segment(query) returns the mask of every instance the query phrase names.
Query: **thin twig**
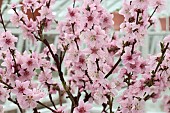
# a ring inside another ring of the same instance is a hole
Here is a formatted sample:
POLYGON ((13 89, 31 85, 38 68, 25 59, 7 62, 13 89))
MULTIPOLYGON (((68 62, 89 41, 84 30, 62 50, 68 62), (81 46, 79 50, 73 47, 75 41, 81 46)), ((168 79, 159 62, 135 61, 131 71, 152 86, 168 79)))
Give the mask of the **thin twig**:
POLYGON ((49 94, 49 98, 51 102, 55 109, 57 109, 54 102, 52 98, 52 94, 49 94))
POLYGON ((7 84, 7 83, 2 80, 0 80, 0 84, 1 83, 5 85, 10 89, 13 89, 13 87, 7 84))
POLYGON ((156 6, 154 10, 150 16, 148 20, 150 20, 158 8, 159 6, 160 5, 156 6))
POLYGON ((39 101, 37 101, 37 103, 43 106, 48 109, 54 113, 59 113, 56 111, 44 104, 39 101))
POLYGON ((167 48, 168 50, 169 43, 167 43, 166 47, 163 49, 161 57, 158 63, 156 68, 153 72, 152 74, 155 75, 159 67, 162 63, 164 59, 167 48))
POLYGON ((73 3, 73 9, 75 6, 75 1, 77 0, 74 0, 73 3))
POLYGON ((21 113, 24 113, 22 109, 17 100, 16 101, 9 97, 8 100, 17 105, 21 113))
POLYGON ((0 11, 0 21, 3 26, 3 27, 6 33, 6 30, 7 32, 4 22, 2 15, 1 8, 0 11))

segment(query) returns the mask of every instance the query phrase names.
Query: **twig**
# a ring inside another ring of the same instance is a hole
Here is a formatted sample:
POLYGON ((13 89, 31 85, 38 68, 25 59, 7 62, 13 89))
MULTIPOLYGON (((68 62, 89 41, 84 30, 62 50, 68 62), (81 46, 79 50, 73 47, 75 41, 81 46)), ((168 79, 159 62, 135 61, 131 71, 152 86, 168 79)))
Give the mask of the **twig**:
POLYGON ((88 78, 91 84, 93 83, 93 82, 89 75, 88 76, 88 72, 89 71, 85 70, 85 74, 88 78))
POLYGON ((97 66, 97 72, 101 71, 100 70, 99 63, 99 59, 95 59, 97 60, 95 61, 97 66))
POLYGON ((17 100, 15 101, 11 98, 9 96, 8 100, 17 105, 21 113, 24 113, 22 109, 17 100))
POLYGON ((154 10, 150 16, 148 20, 150 20, 158 8, 159 6, 160 5, 156 6, 154 10))
POLYGON ((109 72, 105 77, 106 78, 108 78, 111 73, 112 75, 112 73, 121 61, 121 55, 116 63, 109 72))
MULTIPOLYGON (((54 108, 57 109, 54 102, 52 98, 52 95, 49 93, 49 98, 54 108)), ((49 84, 46 82, 45 82, 48 88, 48 90, 50 93, 50 84, 49 84)))
POLYGON ((118 60, 109 72, 104 78, 107 78, 111 75, 109 74, 113 74, 112 73, 116 68, 121 61, 121 57, 124 53, 124 49, 126 45, 123 45, 123 47, 122 51, 118 60))
POLYGON ((59 62, 58 57, 55 55, 54 54, 47 40, 45 38, 42 42, 47 46, 53 58, 56 63, 59 75, 61 81, 64 88, 68 95, 74 106, 74 107, 77 106, 75 101, 74 98, 74 97, 70 91, 63 76, 63 72, 61 70, 61 66, 59 62))
POLYGON ((41 113, 39 112, 38 112, 37 108, 33 108, 33 113, 41 113))
POLYGON ((49 94, 49 98, 51 102, 55 109, 57 109, 54 102, 52 98, 52 96, 53 95, 49 94))
POLYGON ((134 51, 135 43, 137 42, 135 38, 134 41, 132 45, 131 55, 132 53, 133 55, 134 51))
POLYGON ((59 97, 59 103, 61 107, 62 105, 62 96, 60 88, 58 91, 59 97))
POLYGON ((73 3, 73 9, 75 6, 75 1, 77 0, 74 0, 73 3))
POLYGON ((141 12, 137 11, 137 16, 136 21, 136 25, 138 25, 138 23, 139 13, 141 12))
POLYGON ((0 21, 3 26, 3 27, 6 33, 6 31, 7 31, 5 26, 4 21, 2 16, 1 9, 0 10, 0 21))
POLYGON ((5 85, 10 89, 13 89, 13 87, 7 84, 7 83, 2 80, 0 80, 0 84, 1 83, 5 85))
POLYGON ((44 104, 39 101, 37 101, 37 103, 43 106, 48 109, 54 113, 59 113, 56 111, 44 104))
POLYGON ((165 55, 167 48, 168 50, 169 43, 167 43, 166 47, 163 49, 161 57, 158 63, 156 68, 153 72, 152 74, 155 75, 159 67, 162 63, 164 59, 164 55, 165 55))
POLYGON ((113 108, 113 97, 109 96, 109 103, 110 113, 113 113, 112 106, 113 108))

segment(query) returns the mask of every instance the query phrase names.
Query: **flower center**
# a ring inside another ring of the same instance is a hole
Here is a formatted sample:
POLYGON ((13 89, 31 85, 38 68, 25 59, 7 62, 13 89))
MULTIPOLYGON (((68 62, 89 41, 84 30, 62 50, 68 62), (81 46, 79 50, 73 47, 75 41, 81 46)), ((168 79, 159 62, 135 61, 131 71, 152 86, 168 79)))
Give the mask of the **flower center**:
POLYGON ((9 39, 7 39, 6 38, 5 43, 9 45, 11 42, 11 40, 9 39))
POLYGON ((20 86, 18 89, 19 94, 20 93, 23 93, 25 89, 23 86, 20 86))
POLYGON ((88 19, 88 21, 93 21, 93 17, 91 16, 89 16, 88 19))
POLYGON ((83 108, 85 107, 81 107, 79 110, 80 113, 85 113, 87 111, 83 108))

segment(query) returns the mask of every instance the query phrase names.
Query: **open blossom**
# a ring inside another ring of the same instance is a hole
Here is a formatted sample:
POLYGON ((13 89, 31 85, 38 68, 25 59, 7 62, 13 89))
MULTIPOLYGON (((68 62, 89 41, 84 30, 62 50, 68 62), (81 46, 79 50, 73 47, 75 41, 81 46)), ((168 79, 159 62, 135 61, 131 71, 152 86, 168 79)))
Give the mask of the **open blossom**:
POLYGON ((79 106, 74 109, 73 113, 90 113, 90 109, 92 108, 92 105, 87 103, 85 103, 82 101, 80 101, 79 104, 79 106))
POLYGON ((19 26, 21 22, 22 21, 20 21, 22 17, 23 19, 24 13, 23 15, 20 11, 17 16, 17 14, 13 14, 10 19, 11 23, 17 27, 19 27, 19 26))
POLYGON ((2 87, 4 87, 1 83, 0 86, 0 101, 5 102, 7 100, 5 99, 9 97, 8 93, 10 92, 6 89, 2 87))
POLYGON ((23 59, 21 60, 23 60, 23 64, 20 66, 24 69, 28 69, 27 70, 33 69, 38 67, 38 64, 37 59, 31 58, 28 56, 27 56, 23 59))
POLYGON ((131 48, 129 47, 128 46, 125 50, 125 52, 122 56, 123 63, 126 64, 130 63, 131 64, 135 64, 135 60, 138 58, 138 54, 132 54, 131 52, 131 48))
POLYGON ((16 87, 11 91, 17 95, 20 94, 24 94, 29 90, 28 86, 29 88, 30 82, 29 81, 21 82, 18 80, 15 81, 16 85, 16 87))
POLYGON ((18 73, 21 75, 17 78, 21 81, 24 81, 31 80, 34 75, 36 75, 36 73, 31 69, 20 69, 18 73))
POLYGON ((41 73, 40 73, 38 78, 41 83, 47 83, 45 82, 50 83, 52 82, 52 74, 51 70, 45 68, 42 72, 41 70, 41 73))
POLYGON ((18 38, 17 40, 17 36, 16 38, 15 36, 10 33, 12 32, 7 31, 0 34, 0 47, 4 49, 4 50, 9 48, 14 49, 15 47, 15 42, 17 42, 18 38))
MULTIPOLYGON (((117 102, 119 103, 116 113, 145 113, 144 109, 145 101, 150 100, 156 102, 163 94, 161 93, 170 87, 170 70, 169 66, 170 62, 170 47, 167 45, 170 41, 170 37, 168 36, 164 39, 161 45, 161 53, 150 57, 143 57, 140 51, 136 48, 142 45, 142 41, 146 34, 151 22, 152 17, 149 17, 148 11, 150 4, 157 12, 165 5, 164 0, 124 0, 123 7, 119 13, 124 16, 124 21, 120 27, 124 34, 125 35, 121 38, 115 33, 110 32, 113 26, 114 22, 112 21, 113 15, 106 11, 101 4, 102 0, 73 0, 75 7, 71 8, 72 7, 67 8, 66 20, 59 22, 57 30, 59 34, 57 45, 55 46, 47 41, 48 37, 42 33, 45 31, 49 31, 54 20, 54 17, 51 5, 55 4, 55 0, 23 0, 21 9, 25 11, 14 10, 19 6, 13 3, 11 7, 15 13, 11 18, 11 22, 17 27, 21 28, 23 32, 24 38, 26 37, 36 44, 37 41, 42 42, 44 47, 42 52, 33 51, 20 53, 15 47, 15 43, 17 42, 17 38, 8 31, 2 32, 0 36, 0 58, 2 62, 0 70, 0 96, 0 100, 4 102, 11 94, 15 96, 16 103, 24 110, 36 108, 38 103, 46 96, 44 92, 45 90, 49 97, 59 94, 59 99, 68 97, 71 101, 73 106, 72 111, 74 113, 90 113, 90 112, 94 103, 104 108, 101 113, 108 112, 109 104, 113 104, 112 99, 118 96, 117 102), (33 12, 38 11, 39 15, 34 19, 28 19, 27 12, 30 8, 33 12), (66 74, 68 79, 64 78, 66 74)), ((60 105, 57 109, 51 108, 51 112, 63 113, 67 113, 68 106, 63 106, 60 99, 60 105)), ((164 96, 164 110, 169 113, 169 96, 164 96)), ((110 108, 109 112, 113 112, 110 108)))
POLYGON ((166 0, 149 0, 150 5, 154 8, 158 7, 157 8, 157 10, 155 11, 159 12, 163 10, 164 8, 165 10, 166 4, 166 0))
POLYGON ((66 15, 67 19, 68 19, 73 23, 77 21, 79 20, 77 19, 81 18, 79 16, 81 15, 77 12, 79 12, 79 9, 77 8, 68 8, 68 14, 66 15))
POLYGON ((84 22, 87 22, 84 24, 87 24, 87 28, 91 28, 94 24, 98 25, 99 24, 99 20, 97 19, 98 13, 99 12, 90 12, 86 11, 83 18, 84 22))
POLYGON ((39 7, 38 1, 37 3, 35 0, 23 0, 22 4, 23 3, 24 12, 27 13, 28 9, 30 9, 32 6, 33 11, 35 11, 35 9, 39 7))
POLYGON ((56 112, 59 113, 68 113, 66 106, 59 106, 61 107, 57 108, 56 112))
POLYGON ((44 97, 44 93, 42 92, 40 92, 36 89, 32 89, 34 90, 29 90, 25 92, 25 95, 20 96, 22 95, 18 96, 18 98, 17 99, 19 103, 23 109, 34 108, 37 106, 37 102, 35 101, 38 101, 42 98, 44 97))
POLYGON ((40 11, 38 12, 41 14, 40 19, 41 17, 40 21, 41 20, 45 18, 49 19, 50 20, 54 18, 54 15, 52 14, 52 10, 46 6, 42 6, 40 11))

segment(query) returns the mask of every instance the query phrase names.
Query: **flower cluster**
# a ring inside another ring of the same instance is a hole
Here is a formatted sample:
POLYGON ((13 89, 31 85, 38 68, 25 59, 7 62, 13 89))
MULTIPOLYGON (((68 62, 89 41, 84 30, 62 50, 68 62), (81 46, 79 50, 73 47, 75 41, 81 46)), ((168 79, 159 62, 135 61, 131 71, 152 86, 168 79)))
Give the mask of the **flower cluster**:
MULTIPOLYGON (((121 30, 125 33, 123 37, 119 37, 117 33, 111 34, 111 32, 114 22, 112 21, 113 15, 109 13, 101 5, 102 0, 89 0, 79 1, 73 0, 73 7, 68 7, 68 11, 64 20, 58 23, 54 18, 52 11, 52 6, 55 2, 55 0, 23 0, 22 5, 12 4, 11 7, 15 13, 12 16, 10 20, 13 25, 20 28, 23 32, 24 37, 30 40, 36 45, 37 40, 41 42, 45 45, 42 52, 38 53, 34 51, 25 51, 21 53, 16 49, 15 44, 18 38, 16 37, 5 27, 2 15, 0 11, 1 22, 5 32, 0 33, 0 60, 2 61, 0 71, 0 101, 4 102, 7 99, 17 105, 22 113, 24 109, 32 108, 35 113, 38 113, 37 104, 40 104, 49 110, 54 113, 67 113, 67 109, 69 109, 71 113, 89 113, 94 104, 103 107, 101 113, 113 112, 113 106, 114 102, 120 104, 115 113, 143 113, 145 102, 150 99, 155 103, 162 95, 162 93, 170 87, 170 71, 169 67, 170 59, 170 49, 169 45, 170 41, 170 36, 165 37, 162 43, 160 43, 161 49, 161 53, 149 56, 146 58, 142 57, 141 53, 137 48, 138 46, 142 46, 142 42, 147 32, 148 28, 154 24, 152 18, 153 14, 163 8, 165 3, 164 0, 124 0, 122 9, 118 12, 125 17, 124 21, 121 25, 121 30), (53 22, 57 23, 57 30, 59 34, 57 47, 49 43, 48 38, 42 33, 45 31, 49 31, 53 22), (48 96, 54 108, 53 109, 45 105, 40 100, 46 96, 48 96), (57 109, 52 97, 54 94, 59 96, 60 105, 57 109), (71 105, 64 108, 62 98, 71 100, 71 105), (148 9, 151 5, 153 9, 153 13, 149 16, 148 9), (28 17, 27 12, 30 11, 33 17, 28 17), (64 67, 66 70, 66 78, 62 69, 64 67), (82 5, 80 7, 76 7, 76 2, 82 5), (38 11, 39 15, 34 14, 38 11), (21 11, 17 11, 20 7, 21 11), (51 62, 52 59, 55 63, 51 62), (115 101, 114 99, 118 97, 115 101)), ((169 112, 168 103, 169 105, 169 98, 167 95, 164 102, 165 111, 169 112)))

